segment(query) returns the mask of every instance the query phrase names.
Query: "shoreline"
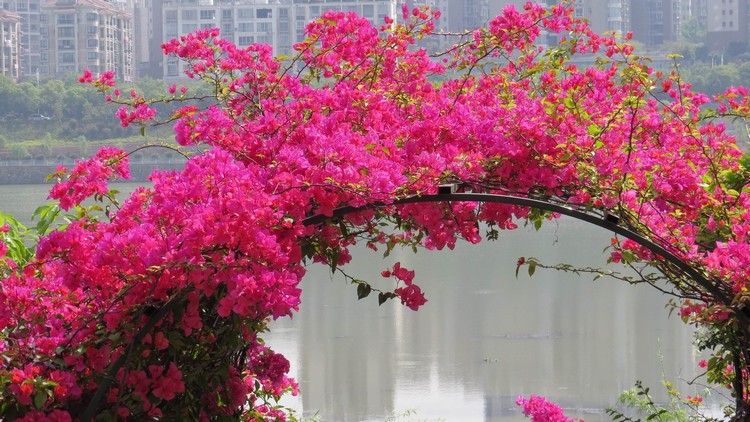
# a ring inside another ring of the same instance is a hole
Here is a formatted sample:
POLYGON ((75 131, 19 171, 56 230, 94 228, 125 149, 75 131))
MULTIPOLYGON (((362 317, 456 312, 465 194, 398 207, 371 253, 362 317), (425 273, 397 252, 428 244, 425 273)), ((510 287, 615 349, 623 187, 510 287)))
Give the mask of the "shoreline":
MULTIPOLYGON (((23 162, 4 163, 0 161, 0 184, 14 185, 19 184, 43 184, 48 175, 52 173, 56 170, 58 163, 53 164, 45 163, 23 162)), ((183 166, 185 162, 177 163, 164 162, 162 163, 130 163, 131 178, 127 181, 138 182, 142 182, 147 181, 148 176, 155 170, 168 170, 177 169, 183 166)), ((75 163, 61 163, 70 169, 75 163)))

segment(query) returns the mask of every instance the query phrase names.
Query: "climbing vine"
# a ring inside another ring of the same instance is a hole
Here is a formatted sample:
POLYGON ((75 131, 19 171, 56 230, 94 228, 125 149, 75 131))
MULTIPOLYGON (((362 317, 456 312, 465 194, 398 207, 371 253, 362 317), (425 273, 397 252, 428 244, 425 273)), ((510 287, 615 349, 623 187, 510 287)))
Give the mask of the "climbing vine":
MULTIPOLYGON (((108 147, 69 170, 59 167, 49 197, 56 202, 39 212, 44 221, 30 247, 16 221, 5 220, 0 239, 0 415, 9 420, 144 420, 245 420, 286 419, 289 413, 276 403, 283 394, 297 394, 297 383, 288 377, 289 362, 261 341, 270 319, 292 316, 300 304, 300 282, 308 264, 323 263, 336 272, 352 259, 348 248, 358 243, 386 253, 397 247, 452 249, 458 240, 498 239, 524 219, 538 227, 559 214, 521 205, 455 201, 402 203, 408 198, 437 194, 446 184, 461 192, 497 194, 534 199, 593 215, 635 234, 679 259, 680 266, 630 238, 613 237, 609 259, 637 270, 629 281, 657 285, 673 296, 681 318, 704 329, 697 345, 713 354, 706 364, 708 381, 732 388, 735 420, 749 420, 750 301, 750 198, 748 161, 725 126, 727 119, 745 119, 750 112, 747 90, 735 87, 714 99, 692 91, 677 71, 655 71, 623 37, 595 35, 567 3, 547 8, 529 3, 521 12, 510 6, 486 27, 465 33, 447 51, 429 52, 419 44, 433 33, 437 10, 404 8, 398 23, 388 16, 380 28, 351 13, 330 12, 310 23, 294 58, 275 58, 269 46, 236 47, 215 29, 201 30, 164 44, 164 52, 186 62, 188 76, 211 85, 211 101, 196 102, 188 89, 174 85, 164 98, 147 98, 139 92, 121 93, 110 71, 97 76, 87 71, 79 79, 97 88, 107 101, 123 105, 116 114, 122 126, 173 123, 176 142, 196 150, 180 171, 157 171, 150 176, 152 186, 139 188, 120 204, 109 190, 108 181, 129 176, 127 152, 108 147), (159 103, 179 104, 170 115, 159 116, 154 107, 159 103), (90 196, 100 203, 94 206, 81 205, 90 196), (336 213, 343 206, 360 212, 336 213)), ((376 291, 379 303, 396 299, 414 311, 428 301, 417 275, 397 262, 379 281, 351 278, 361 299, 376 291)), ((537 405, 551 415, 560 409, 534 398, 518 401, 532 414, 537 405)))

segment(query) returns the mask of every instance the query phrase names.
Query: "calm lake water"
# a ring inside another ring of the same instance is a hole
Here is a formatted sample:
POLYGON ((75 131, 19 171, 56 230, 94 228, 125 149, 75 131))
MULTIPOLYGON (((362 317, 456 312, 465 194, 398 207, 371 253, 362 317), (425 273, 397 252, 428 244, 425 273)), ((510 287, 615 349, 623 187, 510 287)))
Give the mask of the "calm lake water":
MULTIPOLYGON (((561 404, 571 416, 583 417, 587 422, 609 420, 603 410, 615 404, 618 395, 641 379, 661 401, 667 399, 660 380, 691 380, 697 373, 697 355, 691 344, 693 331, 674 317, 668 318, 667 297, 646 286, 631 286, 621 282, 540 270, 531 278, 523 270, 517 279, 514 274, 518 257, 536 257, 549 264, 565 262, 581 266, 601 265, 607 259, 602 252, 612 235, 570 218, 547 224, 540 232, 525 228, 503 234, 498 241, 474 245, 460 244, 454 251, 412 253, 398 250, 385 260, 381 254, 357 247, 353 263, 344 268, 348 273, 387 289, 392 286, 378 274, 398 261, 415 272, 429 302, 417 313, 394 302, 378 307, 376 295, 357 302, 355 288, 339 278, 331 278, 326 267, 312 266, 303 282, 303 303, 295 318, 274 321, 268 342, 292 361, 292 374, 300 382, 301 394, 284 401, 307 417, 319 414, 322 421, 520 421, 524 419, 514 402, 519 395, 541 394, 561 404)), ((24 220, 47 195, 43 185, 0 186, 0 211, 14 213, 24 220)), ((682 385, 683 394, 695 394, 696 388, 682 385)), ((134 188, 128 184, 119 187, 125 192, 134 188)))

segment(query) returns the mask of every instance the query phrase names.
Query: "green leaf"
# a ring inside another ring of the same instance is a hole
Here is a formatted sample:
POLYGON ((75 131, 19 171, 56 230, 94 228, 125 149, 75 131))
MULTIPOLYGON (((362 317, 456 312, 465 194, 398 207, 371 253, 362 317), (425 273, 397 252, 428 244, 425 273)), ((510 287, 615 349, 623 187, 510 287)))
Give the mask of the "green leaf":
POLYGON ((34 211, 33 217, 39 217, 39 221, 37 223, 35 227, 36 233, 40 236, 46 234, 51 224, 55 222, 60 213, 60 209, 57 203, 52 202, 39 207, 34 211))
POLYGON ((47 395, 44 390, 39 390, 36 394, 34 398, 34 405, 37 409, 41 409, 45 403, 47 399, 47 395))
POLYGON ((528 269, 528 273, 530 277, 535 273, 536 267, 536 262, 534 261, 528 261, 528 265, 529 265, 528 269))
POLYGON ((327 257, 329 261, 328 263, 332 274, 336 272, 338 262, 340 254, 340 250, 337 248, 332 248, 327 251, 327 257))
POLYGON ((378 296, 379 307, 383 304, 388 300, 396 297, 395 293, 389 292, 380 292, 378 296))
POLYGON ((371 293, 372 289, 370 285, 365 282, 361 281, 358 286, 357 288, 357 292, 358 300, 360 300, 366 297, 371 293))
POLYGON ((623 263, 627 264, 636 261, 637 257, 635 253, 633 251, 629 250, 622 250, 621 255, 623 263))

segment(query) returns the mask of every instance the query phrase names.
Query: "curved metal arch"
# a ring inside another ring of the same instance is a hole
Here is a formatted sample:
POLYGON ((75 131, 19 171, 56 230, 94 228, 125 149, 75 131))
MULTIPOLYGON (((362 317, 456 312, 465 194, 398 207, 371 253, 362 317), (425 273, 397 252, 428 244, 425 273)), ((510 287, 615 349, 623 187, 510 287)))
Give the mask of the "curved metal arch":
MULTIPOLYGON (((432 195, 414 196, 396 200, 391 205, 398 205, 416 203, 445 202, 473 202, 496 203, 523 206, 545 210, 569 216, 589 223, 623 236, 646 248, 675 266, 706 288, 715 290, 712 282, 697 270, 663 247, 640 235, 610 220, 568 207, 542 200, 530 198, 499 194, 475 193, 441 193, 432 195)), ((376 203, 360 207, 346 206, 335 209, 332 215, 328 216, 320 214, 311 216, 302 221, 305 226, 320 224, 330 219, 344 216, 355 212, 383 207, 387 204, 376 203)))

